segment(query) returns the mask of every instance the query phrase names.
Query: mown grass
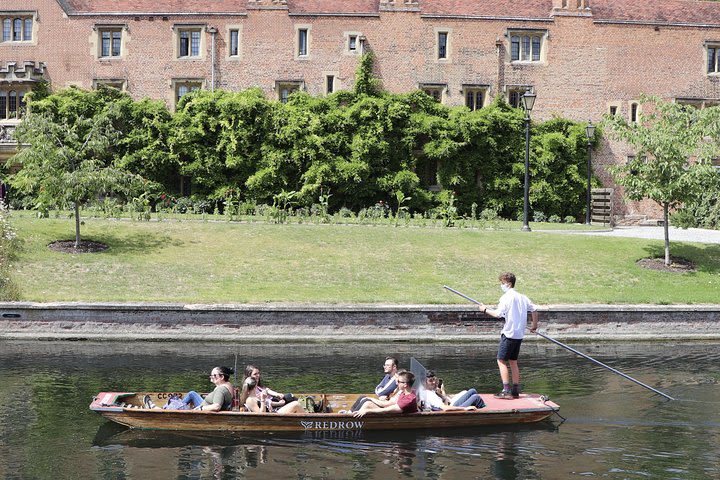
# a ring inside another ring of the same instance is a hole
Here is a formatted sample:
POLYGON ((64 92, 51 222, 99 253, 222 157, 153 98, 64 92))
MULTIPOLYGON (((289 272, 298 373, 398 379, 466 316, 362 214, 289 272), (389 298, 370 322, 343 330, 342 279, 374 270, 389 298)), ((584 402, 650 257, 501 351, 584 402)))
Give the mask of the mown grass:
POLYGON ((540 304, 569 303, 717 303, 720 286, 720 246, 674 242, 672 254, 694 261, 699 270, 695 273, 667 273, 643 269, 634 264, 638 259, 662 254, 662 241, 540 233, 542 225, 534 224, 535 231, 400 227, 373 225, 280 224, 174 220, 145 222, 125 220, 89 219, 83 227, 83 238, 106 243, 110 248, 106 252, 91 254, 65 254, 52 251, 46 246, 54 240, 74 238, 73 220, 69 218, 36 219, 24 214, 12 217, 21 245, 11 273, 20 290, 21 299, 31 301, 134 301, 211 303, 297 302, 302 303, 461 303, 465 301, 442 289, 444 283, 487 303, 495 303, 501 294, 496 275, 508 269, 518 275, 518 289, 540 304))

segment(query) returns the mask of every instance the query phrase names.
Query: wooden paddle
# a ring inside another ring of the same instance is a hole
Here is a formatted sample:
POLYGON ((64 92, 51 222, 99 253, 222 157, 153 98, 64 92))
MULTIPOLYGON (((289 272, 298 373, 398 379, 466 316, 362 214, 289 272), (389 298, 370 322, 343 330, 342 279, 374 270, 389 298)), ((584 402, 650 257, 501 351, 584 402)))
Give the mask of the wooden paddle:
MULTIPOLYGON (((628 375, 617 370, 573 348, 537 331, 535 333, 540 336, 566 349, 591 361, 629 380, 654 392, 670 400, 675 400, 674 398, 633 378, 628 375)), ((482 305, 482 303, 448 286, 443 285, 444 288, 478 305, 482 305)))

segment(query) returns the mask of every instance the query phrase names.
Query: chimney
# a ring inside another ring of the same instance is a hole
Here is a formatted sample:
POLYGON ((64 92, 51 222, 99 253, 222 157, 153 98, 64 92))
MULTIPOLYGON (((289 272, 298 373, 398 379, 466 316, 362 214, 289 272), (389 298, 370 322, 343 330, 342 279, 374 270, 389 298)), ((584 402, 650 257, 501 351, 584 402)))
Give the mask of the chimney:
POLYGON ((551 15, 576 16, 591 16, 590 0, 553 0, 553 9, 551 15))

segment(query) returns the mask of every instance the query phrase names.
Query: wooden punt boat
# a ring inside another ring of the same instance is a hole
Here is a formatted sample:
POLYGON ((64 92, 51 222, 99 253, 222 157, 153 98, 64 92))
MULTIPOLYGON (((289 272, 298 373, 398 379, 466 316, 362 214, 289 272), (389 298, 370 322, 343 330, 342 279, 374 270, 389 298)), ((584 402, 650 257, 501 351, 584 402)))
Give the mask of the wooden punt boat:
POLYGON ((89 408, 109 420, 135 429, 230 432, 235 431, 340 431, 450 428, 531 423, 544 420, 559 410, 559 406, 543 396, 535 394, 522 394, 519 399, 505 400, 496 399, 490 394, 480 394, 487 405, 478 411, 457 411, 421 412, 410 414, 368 414, 360 418, 354 417, 352 413, 347 413, 360 394, 303 394, 319 400, 324 395, 328 413, 285 414, 271 413, 260 414, 236 411, 210 412, 204 411, 151 409, 143 408, 143 397, 148 394, 156 405, 163 405, 170 393, 154 392, 101 392, 92 401, 89 408))

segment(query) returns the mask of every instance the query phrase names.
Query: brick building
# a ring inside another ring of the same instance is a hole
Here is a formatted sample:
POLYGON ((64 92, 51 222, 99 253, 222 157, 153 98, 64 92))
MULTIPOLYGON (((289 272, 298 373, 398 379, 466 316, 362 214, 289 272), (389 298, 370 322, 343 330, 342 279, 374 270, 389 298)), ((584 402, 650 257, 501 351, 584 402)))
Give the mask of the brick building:
MULTIPOLYGON (((537 95, 533 119, 547 119, 554 115, 597 122, 604 113, 615 112, 632 118, 638 114, 640 94, 648 93, 702 107, 720 104, 720 2, 693 0, 530 0, 525 2, 460 0, 4 0, 0 5, 0 159, 9 157, 16 148, 10 135, 23 110, 23 97, 33 82, 44 77, 55 89, 75 84, 88 89, 102 82, 123 89, 136 98, 147 96, 164 100, 172 108, 182 94, 197 88, 239 90, 258 85, 270 98, 284 99, 294 89, 320 95, 351 86, 358 59, 364 51, 372 50, 376 57, 375 71, 386 89, 396 93, 421 88, 445 104, 480 108, 500 94, 516 105, 521 94, 531 87, 537 95)), ((632 153, 624 145, 605 140, 593 151, 594 172, 606 185, 613 186, 604 166, 622 162, 632 153)), ((651 203, 624 203, 616 188, 613 213, 628 218, 660 217, 651 203)))

